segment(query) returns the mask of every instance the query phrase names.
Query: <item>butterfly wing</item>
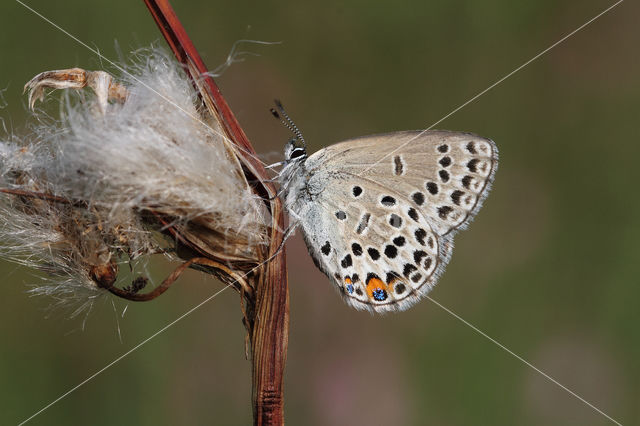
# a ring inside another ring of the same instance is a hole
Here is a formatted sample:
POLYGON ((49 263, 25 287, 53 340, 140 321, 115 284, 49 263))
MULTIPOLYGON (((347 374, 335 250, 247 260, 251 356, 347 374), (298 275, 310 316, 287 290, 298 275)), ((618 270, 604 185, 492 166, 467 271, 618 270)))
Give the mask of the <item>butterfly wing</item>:
POLYGON ((365 183, 351 175, 333 175, 328 183, 332 189, 323 192, 301 212, 301 224, 308 248, 318 267, 330 277, 349 305, 359 309, 381 312, 405 309, 419 300, 420 294, 426 294, 434 284, 449 259, 451 246, 449 237, 439 237, 424 216, 395 191, 374 183, 365 183), (356 202, 350 201, 353 187, 362 187, 363 191, 356 202), (391 198, 385 198, 385 204, 380 204, 381 195, 385 197, 393 197, 395 202, 391 204, 391 198))
POLYGON ((307 161, 306 165, 311 174, 322 169, 328 173, 348 172, 361 178, 367 178, 395 189, 414 202, 426 217, 440 236, 466 227, 479 210, 490 189, 498 163, 498 151, 493 141, 468 133, 433 130, 435 131, 407 131, 356 138, 332 145, 312 155, 307 161))
POLYGON ((293 213, 300 221, 309 250, 317 264, 331 279, 351 306, 378 312, 406 309, 417 301, 433 287, 450 258, 455 231, 466 226, 477 212, 489 189, 497 164, 497 151, 492 141, 465 133, 429 131, 425 132, 403 132, 364 137, 335 144, 312 155, 304 164, 306 201, 300 203, 293 213))

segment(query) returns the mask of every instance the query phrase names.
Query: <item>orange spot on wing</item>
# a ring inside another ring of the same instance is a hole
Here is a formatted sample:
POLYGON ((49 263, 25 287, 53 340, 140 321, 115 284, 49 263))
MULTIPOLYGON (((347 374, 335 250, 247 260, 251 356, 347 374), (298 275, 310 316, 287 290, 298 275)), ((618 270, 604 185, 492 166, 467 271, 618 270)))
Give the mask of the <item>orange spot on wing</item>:
POLYGON ((366 289, 368 296, 370 299, 374 299, 373 293, 376 289, 380 289, 385 290, 388 294, 388 286, 381 280, 377 278, 372 278, 367 282, 366 289))

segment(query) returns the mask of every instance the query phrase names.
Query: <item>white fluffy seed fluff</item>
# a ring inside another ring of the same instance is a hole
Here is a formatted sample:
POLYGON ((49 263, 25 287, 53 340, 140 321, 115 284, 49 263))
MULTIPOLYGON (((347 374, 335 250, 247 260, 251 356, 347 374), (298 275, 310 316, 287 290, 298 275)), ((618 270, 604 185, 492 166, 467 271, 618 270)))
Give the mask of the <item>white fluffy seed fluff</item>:
POLYGON ((53 295, 63 300, 88 300, 100 291, 95 278, 94 266, 127 263, 157 251, 168 245, 142 223, 144 213, 150 211, 165 215, 181 225, 196 223, 218 236, 217 249, 226 250, 225 240, 236 258, 252 259, 257 246, 261 245, 269 222, 261 202, 251 192, 231 148, 214 118, 202 123, 197 94, 180 66, 165 53, 156 49, 136 52, 133 62, 118 80, 129 90, 126 103, 109 103, 104 114, 99 111, 96 98, 86 89, 80 95, 68 90, 63 98, 61 119, 35 127, 27 137, 10 136, 0 142, 0 188, 56 196, 65 201, 10 194, 0 194, 0 243, 3 257, 43 270, 53 279, 34 289, 33 293, 53 295))

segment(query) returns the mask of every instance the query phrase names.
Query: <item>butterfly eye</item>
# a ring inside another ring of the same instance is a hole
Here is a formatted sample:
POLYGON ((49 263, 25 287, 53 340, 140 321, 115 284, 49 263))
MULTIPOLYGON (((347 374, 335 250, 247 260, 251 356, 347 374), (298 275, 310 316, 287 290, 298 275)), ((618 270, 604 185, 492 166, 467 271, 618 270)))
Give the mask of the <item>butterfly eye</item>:
POLYGON ((290 155, 290 159, 293 159, 301 157, 306 155, 306 151, 304 148, 296 147, 298 148, 294 148, 290 155))

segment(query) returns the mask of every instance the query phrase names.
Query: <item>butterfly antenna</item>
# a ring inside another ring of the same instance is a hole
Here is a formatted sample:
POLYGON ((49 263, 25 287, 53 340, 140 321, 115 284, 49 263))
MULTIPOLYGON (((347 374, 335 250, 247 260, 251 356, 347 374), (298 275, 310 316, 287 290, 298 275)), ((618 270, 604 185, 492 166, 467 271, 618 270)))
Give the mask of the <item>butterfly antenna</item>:
POLYGON ((270 111, 274 116, 281 121, 281 123, 295 135, 297 139, 301 141, 304 147, 306 147, 306 142, 303 137, 302 134, 291 118, 287 114, 280 100, 276 99, 274 102, 278 110, 271 108, 270 111))

